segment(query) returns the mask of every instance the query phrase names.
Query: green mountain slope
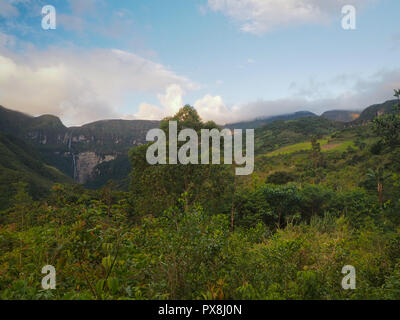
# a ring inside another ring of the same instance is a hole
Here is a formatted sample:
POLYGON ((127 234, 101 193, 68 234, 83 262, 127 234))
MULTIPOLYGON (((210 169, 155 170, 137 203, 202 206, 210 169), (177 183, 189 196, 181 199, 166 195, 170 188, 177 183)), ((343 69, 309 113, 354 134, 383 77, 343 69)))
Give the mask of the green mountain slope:
POLYGON ((34 148, 17 138, 0 134, 0 210, 6 208, 9 204, 14 192, 12 185, 13 183, 21 181, 28 183, 30 194, 35 198, 45 195, 54 182, 68 183, 73 181, 58 170, 45 164, 41 159, 40 155, 34 148))
POLYGON ((343 110, 331 110, 324 112, 321 116, 321 117, 332 120, 343 122, 350 122, 357 119, 360 115, 360 113, 359 112, 343 110))
POLYGON ((255 137, 255 150, 257 154, 264 153, 268 153, 285 146, 307 141, 311 139, 311 137, 316 136, 320 138, 334 132, 334 131, 344 127, 344 124, 319 117, 309 117, 301 119, 286 121, 276 121, 256 130, 255 137))
POLYGON ((395 104, 399 101, 395 100, 389 100, 381 104, 377 104, 370 106, 363 111, 357 119, 352 122, 352 124, 358 124, 365 123, 371 121, 376 117, 384 114, 392 112, 394 104, 395 104))
POLYGON ((225 125, 225 128, 234 129, 256 129, 266 125, 275 121, 283 121, 294 120, 307 117, 316 116, 314 113, 306 111, 300 111, 295 113, 262 118, 251 121, 248 121, 229 124, 225 125))
POLYGON ((88 183, 92 186, 97 186, 100 181, 104 181, 106 176, 115 171, 113 162, 108 167, 107 162, 115 160, 124 168, 131 166, 126 156, 131 147, 145 143, 145 138, 148 131, 159 126, 159 121, 133 120, 109 120, 99 121, 78 127, 66 128, 58 117, 50 115, 34 117, 15 111, 0 107, 0 133, 13 135, 32 145, 40 154, 45 163, 55 167, 78 182, 84 184, 88 183))

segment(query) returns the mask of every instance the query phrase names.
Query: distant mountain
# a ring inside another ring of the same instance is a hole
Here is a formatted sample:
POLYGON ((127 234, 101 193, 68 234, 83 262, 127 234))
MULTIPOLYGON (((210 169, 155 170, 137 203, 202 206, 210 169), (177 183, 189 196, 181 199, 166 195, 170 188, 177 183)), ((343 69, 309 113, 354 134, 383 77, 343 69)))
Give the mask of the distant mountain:
POLYGON ((357 119, 360 115, 360 113, 358 112, 342 110, 331 110, 324 112, 321 116, 321 117, 332 120, 343 122, 350 122, 357 119))
POLYGON ((320 137, 333 133, 335 131, 344 127, 343 123, 338 122, 320 117, 308 117, 299 119, 286 121, 275 121, 260 128, 256 129, 255 136, 255 150, 257 154, 261 154, 270 152, 285 146, 302 142, 309 141, 313 136, 320 137))
MULTIPOLYGON (((55 167, 74 179, 78 183, 87 183, 102 174, 101 169, 107 167, 106 164, 97 169, 97 165, 115 160, 121 155, 125 161, 127 152, 134 146, 145 143, 146 133, 151 129, 159 127, 159 121, 133 120, 103 120, 77 127, 66 128, 58 117, 50 115, 35 117, 0 107, 0 132, 16 136, 33 145, 39 152, 46 163, 55 167)), ((129 162, 122 167, 129 167, 129 162)))
POLYGON ((72 179, 63 174, 55 168, 47 165, 43 162, 39 153, 31 146, 18 138, 11 136, 6 136, 0 133, 0 210, 7 208, 15 192, 13 189, 12 184, 18 181, 22 181, 28 183, 30 194, 37 198, 46 194, 51 186, 56 182, 64 183, 68 182, 72 182, 72 179))
POLYGON ((376 104, 369 107, 364 110, 357 119, 352 122, 352 124, 360 124, 371 121, 376 117, 385 114, 390 113, 393 111, 393 107, 397 102, 398 104, 398 100, 389 100, 381 104, 376 104))
MULTIPOLYGON (((127 154, 132 147, 146 143, 145 138, 147 132, 151 129, 159 127, 160 121, 132 120, 106 120, 94 122, 78 127, 66 127, 58 117, 50 115, 35 117, 19 112, 13 111, 0 106, 0 133, 17 137, 35 148, 45 163, 58 169, 78 182, 92 188, 99 188, 110 179, 117 180, 117 184, 125 186, 130 170, 130 164, 127 154)), ((351 118, 357 117, 357 113, 348 111, 334 110, 326 112, 320 118, 311 112, 305 111, 259 119, 252 121, 234 123, 224 126, 231 129, 256 129, 256 152, 260 153, 272 151, 279 147, 308 140, 315 135, 326 135, 344 126, 346 121, 351 125, 358 125, 371 120, 377 116, 391 111, 396 99, 384 103, 371 106, 364 110, 357 119, 349 122, 351 118)))
POLYGON ((294 113, 275 116, 268 117, 264 118, 260 118, 252 121, 239 122, 225 125, 224 127, 226 128, 233 129, 256 129, 278 120, 283 121, 293 120, 307 117, 314 116, 316 117, 317 115, 311 112, 305 111, 300 111, 294 113))

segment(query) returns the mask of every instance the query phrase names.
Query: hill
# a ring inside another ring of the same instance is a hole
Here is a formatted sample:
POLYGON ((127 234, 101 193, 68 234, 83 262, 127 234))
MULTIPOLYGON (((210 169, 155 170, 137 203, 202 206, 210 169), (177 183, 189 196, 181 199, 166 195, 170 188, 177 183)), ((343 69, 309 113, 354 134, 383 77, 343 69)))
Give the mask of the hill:
POLYGON ((282 147, 308 141, 314 136, 321 138, 334 132, 334 131, 344 127, 342 123, 319 117, 308 117, 300 119, 287 121, 275 121, 256 130, 255 137, 255 150, 257 154, 271 152, 282 147))
POLYGON ((251 121, 239 122, 225 125, 224 127, 226 128, 233 129, 256 129, 266 125, 275 121, 283 121, 294 120, 307 117, 314 116, 318 116, 314 114, 314 113, 306 111, 301 111, 293 113, 281 115, 262 118, 251 121))
POLYGON ((111 170, 107 165, 97 166, 122 157, 118 162, 125 168, 130 167, 129 161, 126 163, 126 153, 134 146, 145 143, 145 136, 148 131, 159 126, 159 121, 135 120, 104 120, 91 123, 78 127, 66 127, 57 116, 45 115, 34 117, 15 111, 0 107, 0 133, 13 135, 23 140, 34 147, 40 154, 43 160, 48 164, 55 167, 81 184, 90 183, 91 180, 104 181, 97 176, 105 176, 111 170), (101 170, 106 170, 105 174, 101 170))
MULTIPOLYGON (((131 148, 145 143, 145 135, 150 129, 159 127, 159 121, 133 120, 106 120, 94 122, 78 127, 66 127, 59 118, 51 115, 46 115, 35 117, 0 107, 0 132, 18 137, 34 147, 39 153, 45 163, 58 169, 78 182, 92 188, 101 187, 109 179, 117 179, 117 185, 126 185, 124 181, 131 168, 126 154, 131 148)), ((389 112, 396 100, 391 100, 381 104, 377 104, 369 107, 362 112, 357 119, 352 121, 358 114, 350 111, 334 110, 326 112, 320 117, 311 112, 305 111, 259 119, 252 121, 227 124, 225 128, 247 129, 256 128, 256 153, 269 153, 283 147, 309 141, 312 136, 323 137, 345 126, 345 122, 352 126, 362 124, 371 120, 377 115, 389 112)))
MULTIPOLYGON (((151 166, 143 159, 147 148, 135 147, 129 156, 133 162, 129 192, 113 191, 111 185, 96 191, 89 191, 79 186, 59 186, 45 200, 32 204, 22 191, 15 206, 0 214, 0 282, 2 299, 119 300, 155 299, 194 300, 204 299, 253 300, 353 300, 400 299, 398 287, 400 279, 399 193, 400 147, 383 146, 379 151, 375 146, 379 139, 371 124, 351 126, 317 117, 289 121, 277 121, 256 130, 261 134, 271 133, 277 144, 288 144, 275 153, 256 156, 255 170, 251 176, 235 176, 231 166, 164 165, 151 166), (51 263, 57 267, 57 290, 46 291, 40 286, 42 278, 39 267, 51 263), (341 283, 343 266, 356 266, 357 290, 343 290, 341 283), (319 146, 316 140, 295 143, 312 135, 320 135, 319 146)), ((207 126, 197 117, 181 117, 180 126, 207 126)))
POLYGON ((384 114, 391 113, 393 109, 393 106, 399 101, 397 100, 389 100, 385 102, 380 104, 375 104, 370 106, 363 111, 357 119, 352 122, 352 124, 360 124, 365 123, 371 121, 376 117, 384 114))
POLYGON ((34 148, 18 138, 11 136, 7 136, 0 134, 0 211, 8 206, 15 191, 12 186, 13 183, 21 181, 28 183, 30 194, 36 199, 46 194, 51 186, 56 182, 65 183, 72 182, 72 180, 63 174, 57 169, 47 165, 43 162, 39 154, 34 148))
POLYGON ((324 112, 321 116, 321 117, 332 120, 343 122, 350 122, 357 119, 360 115, 360 113, 359 112, 343 110, 331 110, 324 112))

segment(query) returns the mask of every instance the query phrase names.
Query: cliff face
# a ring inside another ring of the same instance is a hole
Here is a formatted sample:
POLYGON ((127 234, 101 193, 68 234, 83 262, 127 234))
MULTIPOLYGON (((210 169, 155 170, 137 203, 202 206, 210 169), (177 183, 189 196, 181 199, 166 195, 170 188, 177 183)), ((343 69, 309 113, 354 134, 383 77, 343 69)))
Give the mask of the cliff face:
POLYGON ((332 120, 343 122, 350 122, 355 120, 360 117, 360 113, 352 111, 340 110, 331 110, 324 112, 321 116, 321 117, 332 120))
POLYGON ((359 124, 366 123, 373 120, 375 117, 384 115, 385 114, 392 113, 394 105, 398 103, 398 100, 390 100, 380 104, 376 104, 369 107, 364 110, 357 119, 352 122, 352 124, 359 124))
POLYGON ((68 128, 63 125, 59 118, 49 115, 34 117, 0 107, 0 132, 16 136, 32 144, 39 152, 45 162, 57 168, 74 179, 78 183, 85 184, 100 174, 102 169, 98 165, 113 161, 122 156, 125 162, 127 153, 132 147, 146 143, 145 139, 147 132, 151 129, 159 127, 159 121, 131 120, 108 120, 95 122, 79 127, 68 128))
POLYGON ((74 180, 79 183, 83 184, 90 180, 90 179, 94 177, 94 170, 96 166, 104 162, 106 162, 117 159, 115 155, 102 155, 104 156, 99 155, 94 152, 84 152, 78 154, 74 159, 75 165, 74 163, 75 169, 74 180))

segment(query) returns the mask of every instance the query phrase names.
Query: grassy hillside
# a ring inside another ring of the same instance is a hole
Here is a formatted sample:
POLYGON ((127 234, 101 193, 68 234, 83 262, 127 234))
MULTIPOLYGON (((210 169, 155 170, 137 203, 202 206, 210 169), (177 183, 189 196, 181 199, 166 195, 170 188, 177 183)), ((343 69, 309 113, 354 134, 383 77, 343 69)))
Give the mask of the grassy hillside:
MULTIPOLYGON (((292 144, 267 153, 259 154, 256 158, 256 178, 266 182, 270 177, 275 184, 280 176, 283 182, 317 183, 334 189, 350 191, 362 187, 372 194, 376 195, 376 185, 372 183, 368 175, 369 170, 383 167, 390 172, 395 172, 400 168, 399 163, 395 158, 397 153, 393 151, 389 153, 375 150, 378 138, 374 135, 371 124, 338 130, 331 134, 319 140, 323 161, 319 169, 312 168, 312 153, 310 141, 292 144)), ((385 189, 385 197, 392 198, 396 192, 396 186, 389 179, 385 189)))
POLYGON ((11 199, 15 192, 12 186, 13 183, 22 181, 28 183, 30 194, 36 199, 46 194, 51 186, 56 182, 61 182, 63 183, 72 182, 69 178, 56 169, 43 163, 39 154, 34 148, 17 138, 0 134, 0 210, 6 208, 9 204, 11 199))
POLYGON ((255 137, 255 148, 257 154, 263 154, 271 152, 285 146, 287 146, 302 142, 307 142, 314 136, 321 138, 332 133, 337 130, 344 127, 344 125, 338 122, 318 117, 308 117, 302 119, 287 121, 276 121, 256 130, 255 137))
MULTIPOLYGON (((354 147, 354 142, 350 140, 351 141, 344 141, 332 139, 327 138, 318 140, 318 143, 320 143, 322 152, 343 151, 350 147, 354 147)), ((284 147, 274 151, 267 154, 267 156, 273 156, 280 155, 289 154, 301 151, 306 151, 311 150, 312 146, 311 141, 300 143, 284 147)))
POLYGON ((343 122, 350 122, 357 119, 360 115, 360 112, 341 110, 331 110, 324 112, 321 116, 321 117, 332 120, 343 122))
MULTIPOLYGON (((399 199, 400 146, 375 148, 380 138, 369 124, 344 128, 329 120, 309 118, 300 120, 274 123, 261 129, 256 141, 265 146, 274 141, 273 150, 257 155, 254 174, 247 177, 233 177, 232 167, 187 165, 183 166, 171 165, 149 166, 145 160, 145 146, 135 147, 129 155, 132 162, 131 185, 128 192, 113 191, 109 186, 97 191, 86 190, 80 186, 56 186, 45 201, 20 203, 2 214, 0 224, 0 286, 0 299, 158 299, 261 299, 311 299, 322 300, 381 299, 399 299, 400 268, 399 199), (40 267, 50 263, 57 269, 57 290, 42 291, 40 267), (356 290, 343 290, 341 270, 346 264, 356 268, 356 290), (383 200, 377 195, 377 183, 383 184, 383 200), (310 150, 310 136, 320 135, 318 142, 314 139, 310 150), (219 206, 212 206, 214 199, 219 206)), ((113 170, 117 173, 120 165, 115 161, 113 170)))
POLYGON ((359 124, 371 121, 376 117, 380 115, 390 113, 393 111, 393 106, 399 101, 395 100, 389 100, 385 102, 380 104, 377 104, 370 106, 363 111, 357 119, 352 122, 354 124, 359 124))

